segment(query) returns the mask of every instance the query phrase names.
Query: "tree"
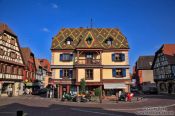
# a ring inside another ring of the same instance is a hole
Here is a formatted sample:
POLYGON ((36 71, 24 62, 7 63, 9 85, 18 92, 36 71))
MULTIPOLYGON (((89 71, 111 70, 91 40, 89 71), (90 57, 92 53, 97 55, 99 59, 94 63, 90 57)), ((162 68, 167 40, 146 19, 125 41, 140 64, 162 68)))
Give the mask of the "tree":
POLYGON ((96 88, 95 91, 95 96, 100 96, 101 94, 101 89, 100 88, 96 88))
POLYGON ((100 101, 101 104, 102 102, 102 95, 101 91, 102 93, 102 88, 100 87, 98 88, 96 88, 95 91, 95 96, 98 96, 100 101))
POLYGON ((81 79, 80 84, 80 91, 81 93, 85 93, 86 83, 85 79, 83 79, 85 78, 81 79))

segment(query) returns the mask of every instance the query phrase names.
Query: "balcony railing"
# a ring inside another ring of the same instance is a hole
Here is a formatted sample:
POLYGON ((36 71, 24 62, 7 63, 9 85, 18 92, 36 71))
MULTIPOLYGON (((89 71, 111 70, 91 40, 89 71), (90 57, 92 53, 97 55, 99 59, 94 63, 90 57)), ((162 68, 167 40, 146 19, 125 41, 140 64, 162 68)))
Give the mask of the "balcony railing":
POLYGON ((75 62, 76 64, 81 65, 100 65, 101 63, 100 59, 79 59, 79 60, 75 62))

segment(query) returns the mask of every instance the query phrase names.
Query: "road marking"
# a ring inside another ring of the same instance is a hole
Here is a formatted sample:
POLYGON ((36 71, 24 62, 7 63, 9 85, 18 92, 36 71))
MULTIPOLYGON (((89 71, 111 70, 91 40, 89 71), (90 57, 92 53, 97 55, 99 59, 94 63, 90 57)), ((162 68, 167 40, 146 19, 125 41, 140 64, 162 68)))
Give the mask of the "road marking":
POLYGON ((104 109, 107 110, 117 111, 124 110, 140 110, 138 109, 143 110, 147 108, 147 107, 150 108, 161 108, 159 107, 164 108, 166 108, 175 106, 175 104, 170 104, 172 105, 162 106, 153 107, 149 106, 140 108, 128 109, 104 109))
POLYGON ((75 108, 71 108, 71 110, 83 112, 86 112, 91 113, 104 115, 115 116, 120 116, 122 115, 118 115, 109 113, 97 112, 96 111, 84 110, 75 108))

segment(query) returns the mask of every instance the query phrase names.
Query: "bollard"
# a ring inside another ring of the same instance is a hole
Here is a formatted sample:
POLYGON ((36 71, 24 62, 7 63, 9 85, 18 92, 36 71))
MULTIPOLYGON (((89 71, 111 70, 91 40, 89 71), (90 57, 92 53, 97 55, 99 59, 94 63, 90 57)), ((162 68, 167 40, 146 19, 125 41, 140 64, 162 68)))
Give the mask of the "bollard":
POLYGON ((17 116, 23 116, 23 111, 19 110, 18 112, 17 110, 17 116))

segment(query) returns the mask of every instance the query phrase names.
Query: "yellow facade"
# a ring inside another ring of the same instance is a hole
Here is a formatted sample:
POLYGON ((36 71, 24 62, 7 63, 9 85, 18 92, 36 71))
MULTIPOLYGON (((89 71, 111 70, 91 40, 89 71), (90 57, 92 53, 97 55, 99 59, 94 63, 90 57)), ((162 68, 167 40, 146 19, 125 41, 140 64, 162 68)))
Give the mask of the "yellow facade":
MULTIPOLYGON (((69 61, 63 62, 65 61, 60 61, 60 54, 63 54, 65 52, 52 52, 52 58, 53 56, 52 60, 52 64, 57 65, 73 65, 74 63, 74 59, 73 61, 69 61)), ((71 51, 70 54, 72 53, 71 51)))
MULTIPOLYGON (((100 69, 94 68, 93 71, 93 80, 86 80, 86 82, 100 82, 100 69)), ((78 82, 82 81, 81 80, 81 79, 85 79, 85 69, 78 69, 78 82)))
POLYGON ((118 51, 116 52, 103 52, 102 55, 102 65, 128 65, 129 64, 128 57, 128 52, 127 51, 123 51, 123 52, 118 51), (125 61, 119 62, 113 62, 112 59, 112 54, 114 53, 124 53, 125 55, 125 61))
MULTIPOLYGON (((121 65, 127 65, 129 64, 128 59, 128 51, 125 51, 121 52, 102 52, 102 60, 101 58, 102 65, 118 65, 116 66, 121 65), (112 54, 114 53, 124 53, 125 55, 125 61, 120 62, 116 62, 112 61, 112 54)), ((71 66, 75 65, 75 61, 77 61, 77 57, 74 57, 73 61, 63 62, 65 61, 60 61, 60 54, 65 53, 63 52, 52 52, 52 63, 55 65, 64 65, 71 66)), ((103 69, 102 72, 102 79, 118 79, 120 78, 116 78, 112 76, 112 68, 106 68, 108 69, 103 69)), ((100 69, 94 69, 93 73, 94 75, 94 80, 87 80, 87 82, 96 82, 94 81, 99 82, 100 80, 100 69)), ((85 69, 78 69, 78 82, 83 78, 85 78, 85 69)), ((60 69, 53 69, 52 73, 54 78, 56 79, 60 79, 60 69)), ((129 78, 129 69, 126 69, 126 77, 121 77, 124 78, 129 78)), ((81 54, 79 57, 80 60, 86 58, 85 55, 86 54, 81 54)), ((94 55, 97 58, 95 59, 100 59, 100 55, 96 55, 98 54, 94 55)), ((73 78, 75 78, 75 75, 74 76, 73 78)), ((76 56, 76 54, 73 55, 76 56)), ((73 73, 75 74, 75 72, 73 73)), ((70 53, 71 55, 71 52, 70 53)))
POLYGON ((106 79, 128 79, 129 77, 129 69, 126 69, 126 76, 125 77, 117 78, 112 76, 112 69, 103 69, 102 74, 103 72, 103 77, 101 78, 106 79))

